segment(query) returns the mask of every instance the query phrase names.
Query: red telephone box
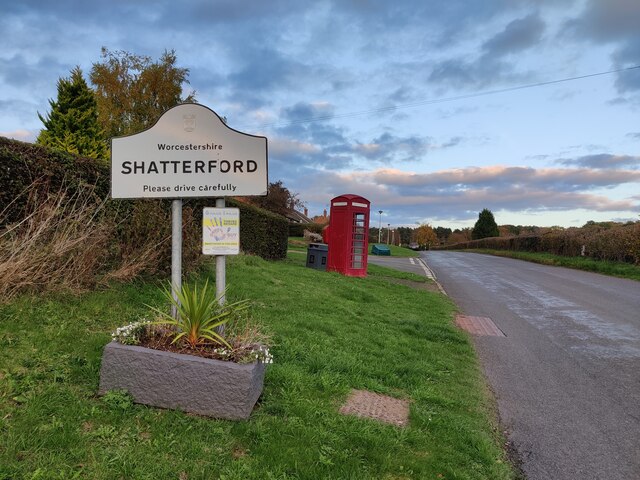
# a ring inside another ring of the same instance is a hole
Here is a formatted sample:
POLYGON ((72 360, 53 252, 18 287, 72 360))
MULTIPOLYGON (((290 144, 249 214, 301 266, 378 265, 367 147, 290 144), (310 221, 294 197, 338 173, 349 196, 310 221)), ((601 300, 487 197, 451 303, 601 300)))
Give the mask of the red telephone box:
POLYGON ((370 203, 367 199, 353 194, 344 194, 332 199, 330 210, 330 223, 324 234, 325 242, 329 244, 327 263, 327 271, 336 271, 348 276, 365 277, 367 272, 368 242, 370 203))

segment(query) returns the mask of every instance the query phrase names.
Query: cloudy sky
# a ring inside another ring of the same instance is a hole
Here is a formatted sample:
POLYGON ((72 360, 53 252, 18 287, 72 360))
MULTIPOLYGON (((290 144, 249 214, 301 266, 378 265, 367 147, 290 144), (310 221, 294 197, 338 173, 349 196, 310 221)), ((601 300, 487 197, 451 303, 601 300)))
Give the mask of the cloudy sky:
POLYGON ((103 47, 159 58, 163 51, 175 49, 179 66, 190 69, 190 88, 196 91, 197 100, 228 119, 229 125, 239 130, 269 137, 269 181, 281 180, 306 201, 311 215, 320 214, 332 197, 344 193, 360 194, 372 201, 372 226, 380 222, 379 209, 384 224, 415 226, 417 221, 455 228, 473 225, 481 208, 491 208, 500 224, 580 226, 589 220, 639 220, 640 208, 640 68, 640 31, 640 0, 341 0, 328 1, 266 0, 128 0, 92 1, 0 0, 3 47, 0 51, 0 135, 32 142, 42 126, 36 114, 48 112, 48 99, 56 97, 56 82, 78 64, 87 75, 103 47))

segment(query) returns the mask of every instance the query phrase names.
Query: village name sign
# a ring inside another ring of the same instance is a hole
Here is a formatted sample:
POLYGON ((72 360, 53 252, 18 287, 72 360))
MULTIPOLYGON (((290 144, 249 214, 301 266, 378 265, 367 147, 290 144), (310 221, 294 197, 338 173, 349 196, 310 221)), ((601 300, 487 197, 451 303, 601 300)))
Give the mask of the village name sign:
MULTIPOLYGON (((226 276, 225 255, 239 253, 239 210, 225 208, 225 196, 243 196, 266 195, 268 183, 267 138, 243 133, 230 128, 213 110, 198 104, 181 104, 165 112, 151 128, 133 135, 113 138, 111 142, 111 193, 113 199, 172 198, 172 250, 171 281, 174 298, 177 302, 182 280, 182 199, 192 197, 216 197, 215 208, 205 208, 203 212, 203 254, 216 255, 216 292, 220 305, 225 302, 226 276)), ((177 319, 177 309, 174 304, 171 315, 177 319)))
POLYGON ((267 137, 255 136, 240 132, 228 127, 216 113, 204 106, 197 104, 182 104, 165 112, 154 126, 136 135, 112 138, 112 198, 173 198, 266 195, 268 182, 267 155, 267 137))

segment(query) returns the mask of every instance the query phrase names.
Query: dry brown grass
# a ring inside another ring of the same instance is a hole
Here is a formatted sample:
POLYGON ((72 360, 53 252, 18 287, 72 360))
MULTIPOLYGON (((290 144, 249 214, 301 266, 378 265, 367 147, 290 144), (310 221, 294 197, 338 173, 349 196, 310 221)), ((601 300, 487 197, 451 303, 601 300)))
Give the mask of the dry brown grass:
POLYGON ((150 273, 151 270, 155 271, 159 262, 160 254, 159 244, 144 244, 123 256, 117 264, 103 275, 99 283, 106 286, 110 281, 122 282, 126 282, 145 274, 150 273))
POLYGON ((145 274, 155 274, 164 270, 170 248, 170 216, 159 203, 135 204, 131 210, 114 208, 108 199, 99 198, 91 186, 85 186, 70 193, 66 190, 51 192, 41 183, 36 182, 24 194, 27 198, 24 218, 12 224, 7 224, 13 204, 8 205, 0 214, 0 224, 5 226, 0 232, 0 301, 5 302, 24 292, 61 291, 79 293, 98 284, 104 285, 112 281, 127 281, 145 274))
MULTIPOLYGON (((90 187, 83 190, 71 197, 64 191, 48 194, 43 199, 31 192, 28 203, 30 212, 21 221, 7 226, 0 236, 0 296, 6 301, 22 291, 60 290, 77 291, 83 289, 92 282, 104 259, 112 228, 111 222, 105 221, 103 214, 104 201, 96 200, 90 187)), ((4 219, 5 209, 0 217, 4 219)))
POLYGON ((267 345, 271 346, 274 344, 272 335, 261 323, 249 317, 241 317, 230 321, 225 326, 225 334, 229 342, 232 346, 232 356, 239 359, 251 357, 251 352, 253 352, 261 346, 267 345))

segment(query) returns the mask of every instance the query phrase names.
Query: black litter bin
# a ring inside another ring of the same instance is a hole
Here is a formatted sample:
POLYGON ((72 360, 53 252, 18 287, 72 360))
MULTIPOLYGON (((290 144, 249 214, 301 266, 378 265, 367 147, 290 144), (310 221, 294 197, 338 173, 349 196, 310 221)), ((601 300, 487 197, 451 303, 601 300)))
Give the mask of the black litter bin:
POLYGON ((307 250, 307 256, 306 267, 313 268, 321 270, 326 270, 328 250, 328 245, 320 243, 310 243, 307 250))

